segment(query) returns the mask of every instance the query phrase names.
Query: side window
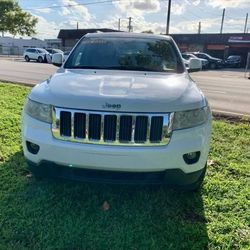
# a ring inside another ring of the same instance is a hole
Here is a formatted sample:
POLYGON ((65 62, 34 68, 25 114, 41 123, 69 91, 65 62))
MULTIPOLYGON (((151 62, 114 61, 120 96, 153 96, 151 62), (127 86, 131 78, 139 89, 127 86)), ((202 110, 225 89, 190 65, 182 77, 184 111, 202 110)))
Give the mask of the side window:
POLYGON ((28 49, 25 51, 30 53, 31 51, 31 49, 28 49))
POLYGON ((30 53, 31 52, 32 53, 36 53, 36 50, 35 49, 31 49, 30 53))

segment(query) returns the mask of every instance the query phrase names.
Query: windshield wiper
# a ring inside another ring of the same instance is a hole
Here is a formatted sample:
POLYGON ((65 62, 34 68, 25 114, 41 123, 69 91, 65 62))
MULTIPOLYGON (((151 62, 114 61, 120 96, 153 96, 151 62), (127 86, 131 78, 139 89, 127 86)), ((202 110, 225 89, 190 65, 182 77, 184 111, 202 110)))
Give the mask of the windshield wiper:
POLYGON ((107 69, 105 67, 95 66, 90 66, 80 65, 76 65, 78 66, 73 66, 67 67, 65 68, 72 69, 107 69))
POLYGON ((139 66, 112 66, 106 67, 96 66, 92 66, 79 65, 75 66, 67 67, 65 68, 72 69, 95 69, 112 70, 127 70, 142 71, 159 72, 167 72, 164 70, 157 70, 145 67, 139 66))
POLYGON ((155 70, 150 68, 139 66, 110 66, 112 67, 107 67, 104 69, 111 69, 124 70, 128 70, 143 71, 157 71, 155 70))

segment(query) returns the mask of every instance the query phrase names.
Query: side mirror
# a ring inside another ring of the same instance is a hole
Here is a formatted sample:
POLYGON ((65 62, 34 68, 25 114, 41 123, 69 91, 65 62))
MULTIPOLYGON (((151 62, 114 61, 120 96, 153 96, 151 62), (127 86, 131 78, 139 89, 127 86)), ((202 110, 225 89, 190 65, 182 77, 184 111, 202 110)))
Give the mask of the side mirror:
POLYGON ((55 53, 54 55, 53 53, 52 60, 52 64, 58 67, 62 67, 61 66, 63 63, 64 57, 63 59, 63 54, 59 53, 55 53))
POLYGON ((202 68, 202 63, 200 59, 195 58, 191 58, 189 61, 189 67, 188 72, 196 72, 201 70, 202 68))

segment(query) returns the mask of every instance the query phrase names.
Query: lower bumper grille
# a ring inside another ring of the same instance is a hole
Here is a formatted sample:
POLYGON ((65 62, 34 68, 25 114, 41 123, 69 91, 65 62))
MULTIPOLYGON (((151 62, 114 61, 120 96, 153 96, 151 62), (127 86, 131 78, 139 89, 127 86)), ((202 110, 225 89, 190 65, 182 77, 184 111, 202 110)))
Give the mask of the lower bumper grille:
POLYGON ((172 113, 162 114, 119 113, 96 112, 81 110, 63 109, 55 107, 53 109, 53 117, 52 132, 54 137, 58 139, 77 142, 86 143, 98 144, 142 146, 155 146, 168 144, 171 135, 172 119, 172 113))

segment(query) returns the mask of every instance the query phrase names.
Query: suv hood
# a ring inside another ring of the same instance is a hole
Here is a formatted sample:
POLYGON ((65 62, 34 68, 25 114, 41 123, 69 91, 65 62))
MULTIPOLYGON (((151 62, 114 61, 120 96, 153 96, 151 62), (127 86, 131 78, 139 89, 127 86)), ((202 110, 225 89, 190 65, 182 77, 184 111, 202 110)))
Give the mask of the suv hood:
POLYGON ((34 87, 31 92, 29 98, 35 101, 53 105, 59 107, 79 109, 112 111, 133 112, 169 112, 194 109, 205 106, 205 101, 204 96, 186 72, 182 74, 149 73, 133 71, 103 70, 85 70, 80 69, 68 70, 62 68, 48 80, 34 87))

